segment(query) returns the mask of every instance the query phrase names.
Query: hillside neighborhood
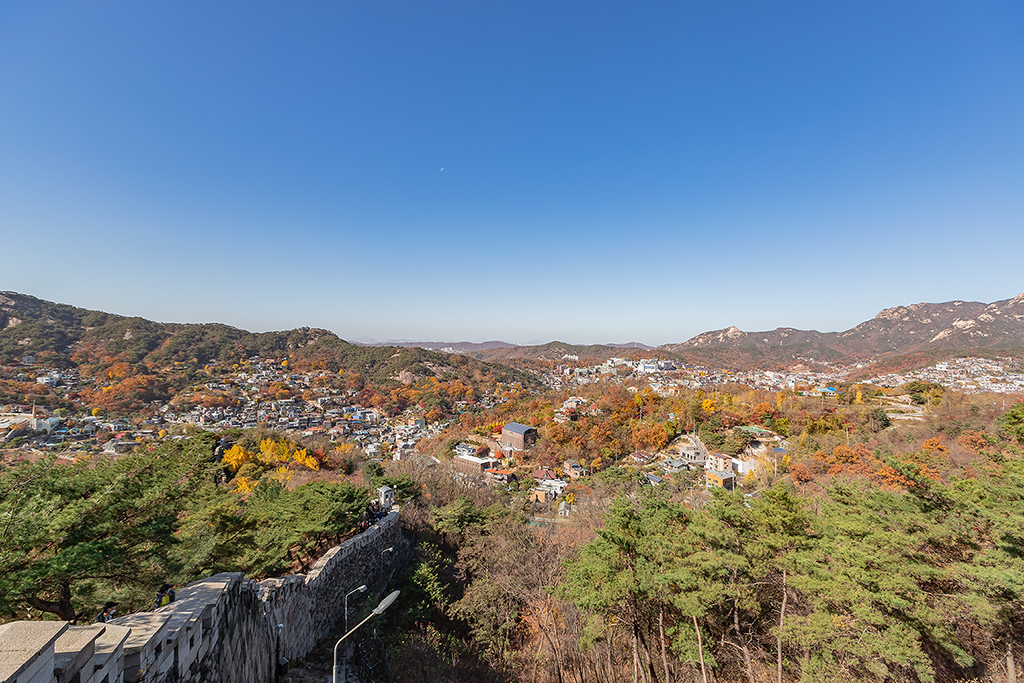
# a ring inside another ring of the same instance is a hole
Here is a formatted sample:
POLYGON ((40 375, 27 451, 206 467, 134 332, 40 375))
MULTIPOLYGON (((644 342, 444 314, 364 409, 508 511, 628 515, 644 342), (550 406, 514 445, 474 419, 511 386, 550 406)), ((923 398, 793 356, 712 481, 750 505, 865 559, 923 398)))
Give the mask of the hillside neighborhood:
MULTIPOLYGON (((130 471, 147 480, 169 466, 164 487, 197 476, 193 496, 158 495, 176 507, 166 534, 168 562, 187 581, 215 567, 265 577, 302 575, 351 535, 371 531, 393 504, 401 508, 404 533, 422 538, 402 579, 412 596, 428 596, 441 584, 453 596, 462 571, 488 597, 484 573, 530 558, 518 574, 543 566, 567 587, 593 545, 672 526, 671 540, 705 533, 679 561, 699 556, 706 544, 725 543, 720 558, 757 550, 776 533, 762 515, 782 505, 788 514, 815 514, 789 531, 830 562, 832 528, 846 523, 840 504, 852 495, 912 497, 985 479, 1008 501, 1003 475, 1019 465, 1017 441, 1024 442, 1024 372, 1015 353, 939 354, 932 362, 839 360, 828 350, 803 349, 764 368, 745 361, 741 350, 732 363, 647 348, 573 347, 558 343, 532 349, 501 347, 432 351, 409 347, 361 347, 311 328, 262 336, 215 326, 163 326, 54 307, 51 322, 19 322, 0 332, 0 458, 0 475, 47 487, 34 473, 88 483, 100 471, 115 485, 130 471), (839 521, 819 532, 814 526, 834 514, 839 521), (525 550, 507 551, 491 544, 528 544, 525 550), (501 361, 476 358, 487 353, 505 354, 501 361), (173 553, 185 543, 184 561, 173 553)), ((450 627, 453 612, 428 598, 411 597, 418 612, 450 627)), ((17 619, 38 588, 29 581, 6 608, 17 619)), ((34 553, 33 521, 24 519, 24 553, 34 553)), ((710 613, 700 618, 726 633, 736 625, 710 613)), ((53 600, 39 603, 70 620, 72 611, 53 600)), ((107 598, 76 592, 89 611, 107 598)), ((780 586, 790 575, 774 567, 768 580, 780 586)), ((509 619, 533 618, 530 606, 519 606, 509 619)), ((893 560, 904 564, 919 551, 917 543, 893 560)), ((859 515, 889 505, 853 503, 859 515)), ((141 598, 117 583, 137 612, 141 598)), ((814 593, 803 594, 798 609, 808 613, 814 593)), ((561 600, 556 609, 579 615, 578 607, 561 600)), ((576 647, 584 634, 579 630, 563 647, 576 647)), ((659 606, 680 623, 677 606, 659 606)), ((872 529, 888 529, 887 520, 869 522, 872 529)), ((72 488, 41 492, 39 501, 72 488)), ((592 590, 587 577, 574 590, 592 590)))
MULTIPOLYGON (((433 452, 421 453, 419 446, 456 427, 460 416, 498 408, 509 399, 499 390, 453 402, 451 416, 428 421, 419 405, 390 416, 365 403, 358 390, 339 387, 332 373, 321 371, 293 372, 279 359, 253 357, 236 369, 208 365, 215 380, 193 386, 168 402, 152 401, 141 414, 109 417, 82 404, 78 409, 52 406, 72 402, 83 388, 101 392, 117 383, 113 378, 84 377, 74 369, 47 368, 28 355, 16 367, 3 368, 1 377, 39 387, 39 403, 0 405, 0 444, 6 448, 0 457, 9 458, 50 451, 69 462, 94 453, 116 456, 183 436, 193 429, 215 431, 263 430, 299 440, 315 438, 326 444, 347 443, 356 446, 370 459, 399 461, 419 458, 427 467, 443 464, 433 452)), ((596 365, 582 365, 577 358, 565 358, 540 377, 547 389, 558 393, 598 383, 623 386, 636 393, 638 385, 669 398, 687 392, 714 392, 717 387, 731 385, 772 392, 787 391, 832 402, 840 400, 840 389, 860 367, 833 366, 813 358, 799 359, 806 366, 793 371, 727 371, 661 359, 613 357, 596 365)), ((544 504, 560 503, 560 515, 572 508, 561 499, 569 484, 591 473, 574 460, 565 460, 552 469, 536 469, 525 453, 541 438, 538 427, 509 421, 496 432, 452 443, 447 453, 456 476, 486 485, 527 490, 531 501, 544 504)), ((742 452, 729 456, 708 448, 697 434, 681 434, 656 452, 635 451, 625 459, 643 484, 656 486, 679 478, 704 488, 738 488, 761 467, 777 470, 780 459, 786 460, 786 437, 758 426, 749 426, 751 437, 742 452)), ((859 385, 888 391, 911 382, 930 382, 963 392, 1024 393, 1024 375, 1017 360, 970 358, 950 359, 924 369, 863 379, 859 385)), ((574 395, 552 410, 549 424, 568 425, 580 415, 596 420, 602 412, 596 401, 574 395)), ((890 420, 920 419, 920 411, 910 403, 893 400, 886 404, 890 420)))

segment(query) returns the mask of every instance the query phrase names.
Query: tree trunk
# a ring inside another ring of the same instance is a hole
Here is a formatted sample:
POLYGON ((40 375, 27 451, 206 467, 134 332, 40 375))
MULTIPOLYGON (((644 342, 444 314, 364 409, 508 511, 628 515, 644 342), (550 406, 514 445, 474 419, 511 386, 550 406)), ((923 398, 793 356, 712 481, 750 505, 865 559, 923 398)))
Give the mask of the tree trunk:
POLYGON ((591 652, 592 657, 588 657, 588 660, 592 665, 595 676, 594 680, 598 683, 602 683, 603 677, 601 670, 599 648, 596 642, 591 652))
POLYGON ((693 622, 697 634, 698 646, 703 682, 708 683, 708 679, 705 664, 703 653, 702 637, 696 617, 692 616, 693 622))
POLYGON ((585 663, 583 657, 583 653, 577 649, 578 645, 578 641, 572 640, 571 643, 574 648, 571 652, 572 660, 574 665, 573 670, 578 683, 585 683, 586 678, 585 663))
POLYGON ((641 665, 644 661, 644 655, 646 655, 646 667, 645 681, 648 680, 652 683, 657 683, 657 674, 653 659, 653 655, 644 635, 642 629, 639 633, 641 649, 641 665))
POLYGON ((739 609, 738 604, 734 603, 733 614, 733 625, 735 632, 740 644, 740 648, 743 655, 744 663, 746 668, 748 683, 755 683, 749 651, 740 629, 739 620, 739 609))
POLYGON ((77 615, 72 605, 71 600, 70 581, 66 580, 62 582, 61 595, 59 601, 52 601, 44 600, 35 595, 31 596, 29 600, 33 607, 38 610, 54 614, 62 620, 74 623, 77 619, 77 615))
MULTIPOLYGON (((546 619, 542 616, 539 622, 541 627, 541 630, 549 644, 554 655, 557 675, 559 683, 563 683, 563 678, 561 656, 558 646, 549 633, 546 627, 546 619)), ((557 638, 557 632, 554 637, 557 638)))
POLYGON ((608 681, 613 681, 616 679, 613 659, 613 642, 614 632, 610 630, 608 631, 607 646, 608 681))
MULTIPOLYGON (((561 683, 566 679, 571 680, 574 668, 567 665, 562 649, 561 635, 553 615, 551 618, 551 631, 545 628, 544 631, 548 639, 555 654, 555 665, 558 670, 558 682, 561 683)), ((547 615, 542 619, 542 625, 547 623, 547 615)), ((545 610, 545 615, 549 614, 551 610, 545 610)))
POLYGON ((1017 678, 1015 668, 1015 661, 1012 646, 1012 641, 1007 643, 1006 655, 1007 669, 1007 677, 1008 683, 1017 683, 1017 678))
POLYGON ((636 631, 634 629, 632 640, 633 668, 632 680, 637 683, 639 664, 639 658, 636 631))
POLYGON ((663 607, 661 607, 659 611, 659 637, 661 656, 663 665, 665 680, 664 678, 665 683, 670 683, 670 679, 666 651, 664 625, 663 621, 664 613, 663 607))
POLYGON ((787 573, 784 568, 782 587, 783 592, 780 612, 779 629, 777 636, 777 683, 782 683, 782 679, 783 673, 782 669, 783 665, 782 648, 782 631, 788 595, 787 584, 787 573))

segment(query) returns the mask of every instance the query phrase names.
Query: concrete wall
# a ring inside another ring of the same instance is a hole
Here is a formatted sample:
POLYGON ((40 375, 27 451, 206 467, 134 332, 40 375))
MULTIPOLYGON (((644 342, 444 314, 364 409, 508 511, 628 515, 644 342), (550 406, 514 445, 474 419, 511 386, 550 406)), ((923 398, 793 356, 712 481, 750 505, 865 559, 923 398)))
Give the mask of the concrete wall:
MULTIPOLYGON (((397 511, 391 513, 366 531, 327 552, 306 575, 293 575, 256 582, 239 573, 223 573, 181 587, 174 602, 155 611, 126 615, 108 623, 132 630, 114 652, 116 661, 104 656, 104 674, 115 673, 108 678, 109 683, 123 680, 127 682, 164 683, 209 681, 215 683, 266 683, 274 680, 281 659, 293 660, 303 657, 343 619, 344 595, 363 584, 379 596, 389 575, 400 565, 405 553, 397 511), (389 546, 395 550, 381 554, 389 546)), ((55 681, 52 640, 42 652, 34 653, 27 659, 51 661, 39 667, 29 661, 7 669, 12 678, 0 675, 0 682, 34 683, 55 681)), ((353 618, 363 594, 355 593, 348 601, 353 618)))

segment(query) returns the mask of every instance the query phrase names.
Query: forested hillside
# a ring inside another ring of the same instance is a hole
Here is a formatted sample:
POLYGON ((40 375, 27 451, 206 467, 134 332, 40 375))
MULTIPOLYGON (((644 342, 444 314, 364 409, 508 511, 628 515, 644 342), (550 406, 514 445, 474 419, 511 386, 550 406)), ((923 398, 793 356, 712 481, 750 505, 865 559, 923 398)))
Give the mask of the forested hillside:
POLYGON ((282 360, 295 370, 353 371, 373 384, 398 384, 403 373, 408 381, 432 377, 452 376, 467 381, 487 380, 535 384, 535 377, 500 365, 484 363, 462 355, 436 352, 418 348, 372 347, 350 344, 328 330, 304 328, 278 332, 253 333, 221 324, 191 324, 159 323, 136 317, 126 317, 54 303, 11 292, 0 293, 0 365, 16 365, 27 356, 43 367, 78 368, 93 376, 121 363, 133 369, 130 374, 150 377, 148 384, 180 388, 197 379, 195 373, 211 363, 234 365, 252 356, 282 360))
POLYGON ((784 474, 756 490, 754 497, 718 489, 707 498, 686 484, 644 487, 626 469, 614 468, 589 478, 576 500, 591 502, 569 519, 539 525, 491 495, 450 491, 442 478, 419 472, 432 499, 408 505, 402 513, 421 537, 417 564, 410 570, 404 608, 389 617, 403 636, 395 638, 405 680, 636 681, 1004 681, 1024 640, 1024 404, 1019 404, 986 428, 926 438, 916 452, 910 440, 936 434, 935 430, 895 428, 906 441, 906 450, 844 443, 797 458, 784 474))
POLYGON ((215 452, 216 439, 209 433, 191 438, 175 441, 122 458, 97 456, 71 464, 49 457, 0 469, 0 505, 7 519, 0 528, 0 621, 48 614, 65 620, 88 622, 106 600, 119 601, 122 614, 147 609, 154 587, 166 582, 180 584, 221 571, 243 571, 254 578, 307 570, 324 551, 353 532, 371 500, 367 487, 340 480, 328 461, 322 473, 319 460, 287 441, 268 439, 257 457, 245 458, 243 446, 223 461, 215 452))
MULTIPOLYGON (((648 377, 614 373, 593 382, 544 389, 531 375, 466 357, 415 349, 354 346, 321 329, 255 334, 220 325, 167 325, 6 296, 3 350, 9 357, 30 352, 77 369, 64 389, 28 382, 26 362, 5 369, 0 387, 23 404, 91 415, 70 418, 68 431, 108 423, 74 453, 23 426, 11 425, 0 462, 0 590, 0 618, 88 620, 106 600, 117 600, 123 611, 145 609, 155 586, 233 569, 259 577, 306 571, 320 555, 367 520, 376 486, 393 487, 415 555, 401 579, 402 596, 380 624, 398 680, 522 683, 888 681, 1006 681, 1024 647, 1024 411, 1020 393, 962 393, 928 380, 893 388, 852 382, 813 392, 718 383, 708 389, 661 385, 648 377), (277 412, 241 427, 161 416, 243 407, 277 412), (538 443, 521 452, 500 443, 502 428, 512 421, 537 429, 538 443), (465 450, 502 461, 485 472, 470 474, 452 456, 465 450), (299 404, 336 426, 291 424, 287 411, 299 404), (682 462, 684 442, 711 450, 704 464, 682 462), (129 423, 153 428, 129 441, 129 423), (122 450, 99 447, 116 433, 122 450), (355 416, 372 409, 380 423, 355 416)), ((586 350, 553 343, 534 362, 586 350)))
POLYGON ((94 456, 64 465, 56 456, 14 462, 0 473, 0 505, 9 519, 0 531, 0 607, 6 618, 86 618, 106 600, 117 599, 126 610, 143 609, 154 586, 234 569, 262 576, 307 570, 321 553, 357 527, 373 487, 386 483, 397 491, 406 530, 416 541, 416 555, 402 579, 400 601, 382 623, 399 681, 609 682, 616 681, 1002 681, 1024 642, 1020 619, 1024 603, 1024 403, 1003 408, 989 397, 964 396, 921 382, 905 389, 927 409, 920 421, 893 422, 865 391, 851 386, 837 405, 825 406, 820 398, 761 395, 746 389, 668 398, 620 387, 592 387, 594 409, 564 423, 544 426, 540 444, 516 457, 521 468, 554 467, 573 457, 593 470, 565 490, 570 516, 551 517, 518 486, 488 487, 452 475, 450 446, 457 440, 515 417, 528 422, 547 413, 558 401, 522 395, 484 412, 462 414, 444 435, 419 447, 436 457, 374 463, 348 443, 308 445, 266 433, 238 431, 196 435, 118 457, 94 456), (676 426, 697 430, 724 451, 740 452, 749 444, 751 424, 789 435, 787 453, 770 458, 735 491, 707 490, 695 473, 681 471, 650 487, 650 467, 632 462, 621 450, 664 447, 676 426))

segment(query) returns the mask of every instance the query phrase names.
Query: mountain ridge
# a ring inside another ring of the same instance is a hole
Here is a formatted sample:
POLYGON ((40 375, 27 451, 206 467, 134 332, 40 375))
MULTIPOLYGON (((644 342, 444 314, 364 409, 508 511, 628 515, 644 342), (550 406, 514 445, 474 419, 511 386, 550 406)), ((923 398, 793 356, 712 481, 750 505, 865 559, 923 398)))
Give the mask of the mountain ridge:
POLYGON ((159 323, 139 317, 129 317, 50 302, 15 292, 0 292, 0 363, 15 365, 28 356, 43 365, 65 368, 88 366, 94 370, 122 363, 132 366, 137 374, 176 368, 200 368, 211 363, 236 363, 247 357, 256 356, 288 360, 289 367, 329 370, 354 370, 372 381, 383 383, 398 382, 400 377, 458 376, 473 379, 487 376, 500 381, 536 382, 535 378, 523 372, 460 355, 447 354, 418 348, 368 347, 351 344, 327 329, 303 327, 290 330, 255 333, 219 323, 159 323))
MULTIPOLYGON (((327 329, 303 327, 285 331, 255 333, 218 323, 163 323, 53 303, 15 292, 0 292, 0 357, 12 363, 25 355, 43 356, 59 364, 73 364, 82 359, 116 356, 127 361, 157 363, 227 361, 244 354, 294 357, 298 362, 343 363, 374 354, 371 349, 401 349, 410 365, 450 364, 453 353, 488 363, 533 365, 569 362, 602 362, 612 357, 639 354, 731 369, 783 369, 811 359, 828 364, 879 363, 889 367, 939 360, 968 352, 1024 355, 1024 293, 992 303, 956 300, 939 303, 920 303, 890 307, 848 330, 830 333, 782 326, 769 331, 747 332, 733 326, 698 334, 683 342, 652 347, 638 343, 580 345, 556 341, 535 345, 518 345, 498 340, 482 342, 395 342, 391 344, 349 343, 327 329)), ((361 363, 365 370, 389 363, 378 361, 361 363)))
POLYGON ((872 318, 844 331, 822 332, 783 327, 768 331, 747 332, 731 327, 703 333, 681 343, 663 345, 657 348, 676 353, 691 349, 722 348, 819 347, 853 360, 936 349, 956 351, 978 348, 993 349, 1000 348, 1015 349, 1024 344, 1024 293, 1013 297, 988 304, 958 300, 939 303, 921 303, 885 308, 872 318))

